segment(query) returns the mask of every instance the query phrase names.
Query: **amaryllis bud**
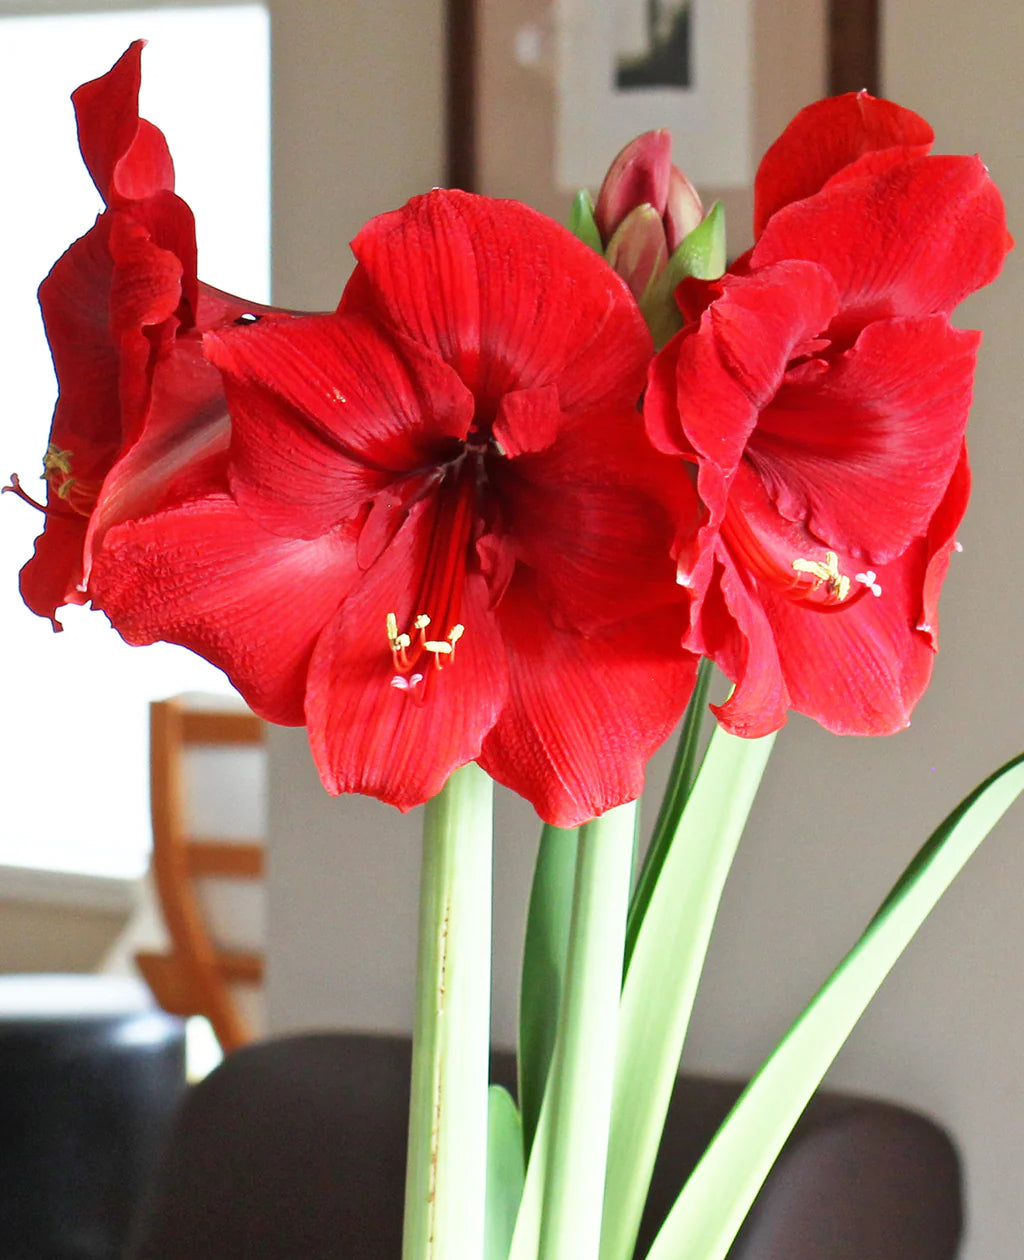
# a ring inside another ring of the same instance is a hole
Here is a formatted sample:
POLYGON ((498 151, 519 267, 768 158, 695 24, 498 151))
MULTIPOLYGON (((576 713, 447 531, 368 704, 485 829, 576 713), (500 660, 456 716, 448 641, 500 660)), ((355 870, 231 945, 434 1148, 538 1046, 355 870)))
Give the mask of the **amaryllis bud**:
POLYGON ((682 240, 698 227, 705 217, 703 207, 697 191, 685 175, 676 166, 671 166, 666 204, 662 214, 669 254, 673 253, 682 240))
POLYGON ((668 260, 668 252, 663 224, 656 208, 649 204, 640 204, 632 209, 619 224, 604 250, 605 258, 617 273, 625 279, 638 303, 642 299, 648 287, 663 270, 668 260))
POLYGON ((638 136, 616 156, 602 185, 595 207, 586 191, 577 196, 570 219, 570 230, 603 256, 630 287, 659 348, 681 327, 682 320, 673 294, 685 278, 717 279, 725 269, 724 218, 717 202, 706 216, 694 186, 671 161, 671 134, 666 128, 638 136))
POLYGON ((644 133, 629 143, 614 159, 600 189, 594 215, 602 240, 606 245, 630 211, 643 204, 653 206, 660 218, 664 215, 668 200, 671 165, 671 133, 666 129, 644 133))

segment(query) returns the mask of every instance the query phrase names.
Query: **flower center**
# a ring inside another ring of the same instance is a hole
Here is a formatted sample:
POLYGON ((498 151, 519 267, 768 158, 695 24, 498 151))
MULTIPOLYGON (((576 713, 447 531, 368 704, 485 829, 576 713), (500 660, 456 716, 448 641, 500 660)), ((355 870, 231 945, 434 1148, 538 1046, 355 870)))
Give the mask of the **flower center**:
POLYGON ((38 502, 23 487, 17 474, 12 474, 10 484, 0 488, 0 493, 11 492, 33 507, 49 516, 62 516, 77 515, 88 518, 91 514, 99 496, 102 483, 84 481, 73 477, 71 469, 72 452, 62 450, 50 442, 43 460, 44 469, 42 477, 54 492, 56 499, 50 498, 46 504, 38 502))
POLYGON ((467 551, 471 541, 476 517, 479 457, 464 455, 444 472, 442 481, 436 492, 436 503, 420 587, 413 605, 415 611, 407 627, 401 629, 396 611, 388 612, 384 623, 395 672, 391 686, 423 700, 430 677, 454 660, 456 645, 465 633, 465 627, 459 620, 466 569, 467 551))
POLYGON ((838 553, 816 540, 802 523, 789 521, 782 517, 770 502, 757 475, 741 465, 729 496, 721 533, 737 560, 778 595, 818 612, 836 612, 850 607, 870 591, 877 596, 882 593, 873 571, 851 575, 844 572, 838 553))
POLYGON ((71 463, 73 452, 61 449, 50 442, 43 459, 43 477, 58 497, 68 505, 75 513, 87 517, 91 514, 99 495, 100 483, 84 481, 73 476, 71 463))

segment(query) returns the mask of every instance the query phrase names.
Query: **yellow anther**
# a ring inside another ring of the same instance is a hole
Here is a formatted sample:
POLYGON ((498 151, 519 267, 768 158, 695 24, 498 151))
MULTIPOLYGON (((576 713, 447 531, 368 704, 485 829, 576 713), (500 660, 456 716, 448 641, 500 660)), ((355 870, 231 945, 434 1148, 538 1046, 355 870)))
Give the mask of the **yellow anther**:
POLYGON ((449 642, 453 646, 465 634, 465 628, 462 624, 458 623, 450 629, 447 637, 449 642))
POLYGON ((411 637, 407 634, 404 633, 397 635, 393 642, 394 646, 398 649, 403 649, 409 647, 411 644, 411 637))
POLYGON ((50 442, 43 457, 44 479, 55 473, 60 473, 66 476, 71 474, 71 459, 73 452, 66 450, 62 450, 50 442))
POLYGON ((427 651, 438 654, 445 655, 451 654, 453 650, 451 643, 444 641, 431 641, 429 640, 424 642, 424 647, 427 651))
POLYGON ((419 630, 425 629, 429 625, 431 620, 429 616, 425 614, 420 614, 414 619, 413 626, 414 629, 419 630))
POLYGON ((791 564, 795 571, 809 574, 815 578, 813 589, 817 590, 825 583, 830 594, 834 596, 841 602, 848 597, 851 587, 851 580, 839 571, 837 553, 827 550, 824 562, 797 558, 791 564))
POLYGON ((388 639, 393 645, 398 637, 398 627, 396 614, 389 612, 386 616, 386 630, 388 639))

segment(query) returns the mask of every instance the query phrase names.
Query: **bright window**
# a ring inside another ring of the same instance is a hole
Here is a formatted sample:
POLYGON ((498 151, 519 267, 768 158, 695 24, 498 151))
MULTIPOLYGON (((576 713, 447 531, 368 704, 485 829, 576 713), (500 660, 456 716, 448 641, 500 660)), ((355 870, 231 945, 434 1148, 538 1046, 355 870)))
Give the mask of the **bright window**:
MULTIPOLYGON (((5 363, 0 481, 17 471, 29 492, 35 494, 56 391, 35 294, 39 282, 66 247, 89 228, 102 205, 79 157, 70 94, 77 85, 106 71, 134 38, 145 38, 141 113, 165 131, 175 161, 178 190, 196 213, 201 278, 257 302, 269 299, 269 19, 262 4, 223 4, 110 12, 0 18, 0 162, 6 186, 1 208, 5 300, 0 304, 0 338, 5 363)), ((66 630, 58 635, 20 603, 16 572, 29 556, 42 518, 11 494, 0 497, 0 623, 3 627, 0 690, 0 863, 134 877, 143 869, 151 841, 148 813, 148 700, 186 690, 230 692, 224 675, 182 649, 163 645, 127 648, 100 614, 72 607, 60 615, 66 630)))

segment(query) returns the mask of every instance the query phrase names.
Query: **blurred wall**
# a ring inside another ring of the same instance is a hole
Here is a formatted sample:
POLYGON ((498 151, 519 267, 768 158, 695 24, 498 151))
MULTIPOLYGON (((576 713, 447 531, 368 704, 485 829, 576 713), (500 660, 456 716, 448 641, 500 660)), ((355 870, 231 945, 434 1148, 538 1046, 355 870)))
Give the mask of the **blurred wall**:
MULTIPOLYGON (((997 287, 965 304, 958 322, 986 329, 972 428, 975 495, 943 598, 943 646, 932 685, 908 731, 887 741, 836 740, 798 717, 783 732, 725 898, 684 1060, 693 1068, 742 1074, 752 1071, 857 934, 926 832, 988 771, 1024 746, 1020 538, 1024 359, 1018 347, 1024 268, 1015 256, 997 287)), ((964 1260, 1007 1260, 1020 1254, 1024 1225, 1024 1109, 1018 1055, 1024 1034, 1024 811, 1019 805, 975 858, 901 960, 844 1051, 830 1077, 832 1084, 901 1100, 937 1115, 959 1138, 967 1166, 969 1231, 964 1260)), ((391 2, 376 10, 362 46, 320 21, 315 30, 276 29, 275 101, 285 120, 277 153, 276 298, 333 303, 344 242, 360 220, 439 179, 438 98, 439 13, 432 7, 391 2), (387 112, 365 104, 378 76, 388 76, 387 112), (352 132, 338 122, 349 108, 361 111, 361 128, 352 132), (323 93, 330 80, 336 85, 330 108, 323 93)), ((411 1022, 419 822, 362 799, 329 800, 316 781, 301 731, 275 731, 271 745, 271 1020, 278 1030, 321 1025, 404 1030, 411 1022)), ((1024 110, 1024 11, 1007 1, 982 0, 969 14, 953 0, 891 0, 885 11, 884 62, 888 94, 923 112, 935 124, 940 151, 982 152, 1008 197, 1011 225, 1024 233, 1024 160, 1017 135, 1024 110)), ((514 1036, 515 978, 535 831, 528 808, 501 795, 496 865, 495 1036, 506 1043, 514 1036)), ((651 765, 652 788, 664 776, 664 756, 651 765)))

